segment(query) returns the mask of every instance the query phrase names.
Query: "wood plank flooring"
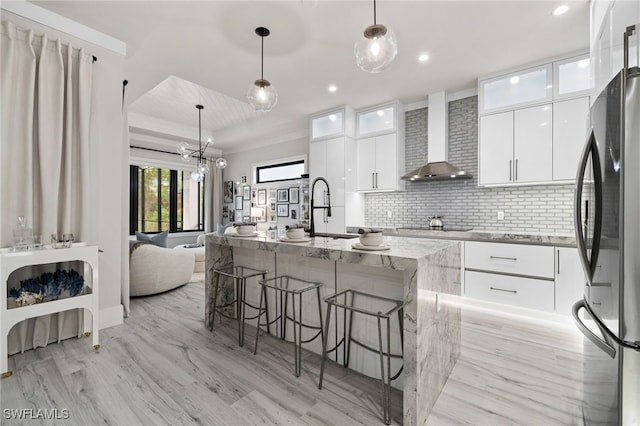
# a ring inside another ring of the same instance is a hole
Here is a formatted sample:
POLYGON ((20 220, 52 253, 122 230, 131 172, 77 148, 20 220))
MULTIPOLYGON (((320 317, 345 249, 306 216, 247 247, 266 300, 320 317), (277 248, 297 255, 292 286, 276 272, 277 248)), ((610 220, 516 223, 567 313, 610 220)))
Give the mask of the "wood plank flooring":
MULTIPOLYGON (((320 356, 303 351, 303 370, 299 379, 293 375, 293 351, 291 345, 270 337, 261 338, 258 355, 253 355, 254 328, 247 326, 244 347, 238 347, 235 323, 224 319, 212 334, 204 327, 204 284, 198 281, 161 295, 132 299, 131 314, 124 325, 103 330, 100 335, 101 351, 94 353, 90 338, 72 339, 11 357, 8 365, 15 375, 0 382, 0 424, 129 425, 254 425, 263 424, 304 425, 382 425, 381 398, 378 382, 330 363, 326 371, 323 389, 317 390, 320 356), (7 409, 55 409, 69 409, 69 418, 58 420, 7 419, 7 409)), ((507 317, 487 311, 463 308, 463 331, 462 354, 428 421, 428 425, 478 425, 501 424, 562 425, 581 424, 580 407, 582 371, 581 356, 581 339, 575 330, 543 322, 538 323, 516 317, 507 317)), ((401 392, 393 391, 392 424, 401 424, 401 392)))

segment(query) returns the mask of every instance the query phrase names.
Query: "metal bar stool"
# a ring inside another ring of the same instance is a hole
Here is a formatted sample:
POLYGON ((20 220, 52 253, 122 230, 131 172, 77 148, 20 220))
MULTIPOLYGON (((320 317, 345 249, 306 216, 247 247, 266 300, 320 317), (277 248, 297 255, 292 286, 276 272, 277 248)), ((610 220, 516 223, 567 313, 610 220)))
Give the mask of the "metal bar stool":
POLYGON ((267 310, 267 288, 272 289, 276 291, 276 317, 273 322, 279 321, 281 329, 280 338, 285 340, 286 334, 286 328, 287 320, 293 321, 294 347, 294 367, 296 377, 299 377, 301 372, 301 354, 302 344, 311 342, 320 336, 321 340, 324 340, 320 291, 321 284, 316 282, 312 282, 291 277, 286 275, 259 281, 262 288, 260 299, 260 305, 258 313, 258 330, 256 334, 256 338, 254 354, 257 353, 260 325, 270 325, 269 320, 267 315, 267 324, 261 324, 260 321, 261 314, 267 310), (318 307, 318 315, 319 319, 318 326, 314 326, 303 322, 302 311, 302 297, 304 293, 314 290, 315 288, 318 307), (302 327, 317 331, 313 336, 305 340, 302 340, 302 327), (291 317, 289 314, 289 295, 291 295, 291 317), (284 304, 282 301, 284 295, 284 304))
MULTIPOLYGON (((220 276, 234 279, 235 291, 235 299, 223 305, 218 305, 213 307, 210 330, 212 330, 214 325, 215 313, 217 311, 224 317, 237 320, 238 326, 238 344, 242 347, 244 343, 244 326, 245 320, 258 319, 258 328, 260 325, 260 316, 263 314, 257 306, 251 304, 245 300, 247 279, 255 277, 261 277, 264 281, 267 271, 254 269, 243 266, 234 266, 228 268, 212 270, 216 276, 214 292, 214 300, 217 305, 220 276), (245 305, 258 310, 257 316, 246 317, 245 312, 245 305), (235 318, 224 313, 223 309, 235 304, 235 318)), ((264 311, 267 317, 267 332, 270 332, 270 323, 268 315, 268 309, 264 311)))
POLYGON ((391 381, 399 377, 403 369, 402 365, 396 374, 391 377, 391 358, 403 358, 403 314, 404 302, 399 300, 366 293, 351 289, 346 289, 324 298, 327 305, 327 310, 325 330, 329 329, 330 320, 332 307, 341 308, 345 311, 343 327, 343 334, 341 340, 337 342, 335 347, 327 349, 327 333, 324 334, 323 343, 323 349, 318 389, 322 389, 323 376, 327 354, 337 350, 341 345, 343 349, 343 366, 348 368, 350 353, 351 343, 355 343, 365 349, 379 354, 383 399, 383 419, 385 424, 390 424, 391 420, 390 412, 391 408, 391 381), (354 313, 375 317, 377 321, 378 337, 378 348, 373 348, 357 340, 351 336, 354 313), (391 354, 390 320, 394 313, 397 313, 400 333, 401 354, 391 354), (356 306, 356 295, 359 301, 376 301, 384 306, 384 310, 369 310, 356 306), (386 353, 383 347, 382 324, 383 319, 386 323, 386 353), (342 302, 338 301, 341 297, 342 302))

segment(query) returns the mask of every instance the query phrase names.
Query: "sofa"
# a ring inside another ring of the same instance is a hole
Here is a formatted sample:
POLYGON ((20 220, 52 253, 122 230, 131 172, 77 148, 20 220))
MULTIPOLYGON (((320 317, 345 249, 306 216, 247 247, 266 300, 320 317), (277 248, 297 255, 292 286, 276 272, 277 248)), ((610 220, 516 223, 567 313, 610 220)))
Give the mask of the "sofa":
POLYGON ((167 291, 188 283, 194 270, 195 260, 195 254, 187 250, 176 250, 157 246, 148 242, 132 241, 130 247, 130 269, 129 273, 130 281, 130 296, 142 296, 155 294, 167 291))

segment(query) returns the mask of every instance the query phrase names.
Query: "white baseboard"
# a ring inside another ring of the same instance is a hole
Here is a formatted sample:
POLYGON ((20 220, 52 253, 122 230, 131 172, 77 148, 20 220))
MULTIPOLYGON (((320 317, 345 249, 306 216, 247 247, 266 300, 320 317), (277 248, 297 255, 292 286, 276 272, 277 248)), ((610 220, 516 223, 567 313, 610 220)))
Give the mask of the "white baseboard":
POLYGON ((99 313, 99 329, 103 329, 123 324, 124 313, 123 304, 119 304, 105 309, 101 309, 99 313))

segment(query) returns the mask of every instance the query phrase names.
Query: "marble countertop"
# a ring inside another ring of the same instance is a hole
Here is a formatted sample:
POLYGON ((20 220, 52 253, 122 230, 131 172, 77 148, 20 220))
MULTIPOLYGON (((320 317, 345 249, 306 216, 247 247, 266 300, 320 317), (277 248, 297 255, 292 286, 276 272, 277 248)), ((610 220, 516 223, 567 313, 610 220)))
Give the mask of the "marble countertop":
POLYGON ((390 248, 386 250, 370 251, 356 249, 352 246, 359 242, 358 238, 346 239, 336 239, 329 237, 315 237, 308 242, 294 243, 272 239, 259 232, 258 236, 248 237, 240 237, 233 234, 218 235, 214 234, 207 234, 207 242, 231 246, 319 258, 329 260, 336 260, 348 263, 356 263, 380 266, 393 264, 392 269, 402 269, 409 264, 456 243, 455 241, 449 241, 426 238, 417 238, 405 236, 383 236, 383 245, 390 248))
POLYGON ((383 231, 383 235, 416 238, 422 238, 464 241, 496 242, 501 243, 514 243, 557 246, 566 247, 576 247, 575 234, 540 234, 524 232, 497 230, 444 231, 423 229, 390 228, 383 231))

